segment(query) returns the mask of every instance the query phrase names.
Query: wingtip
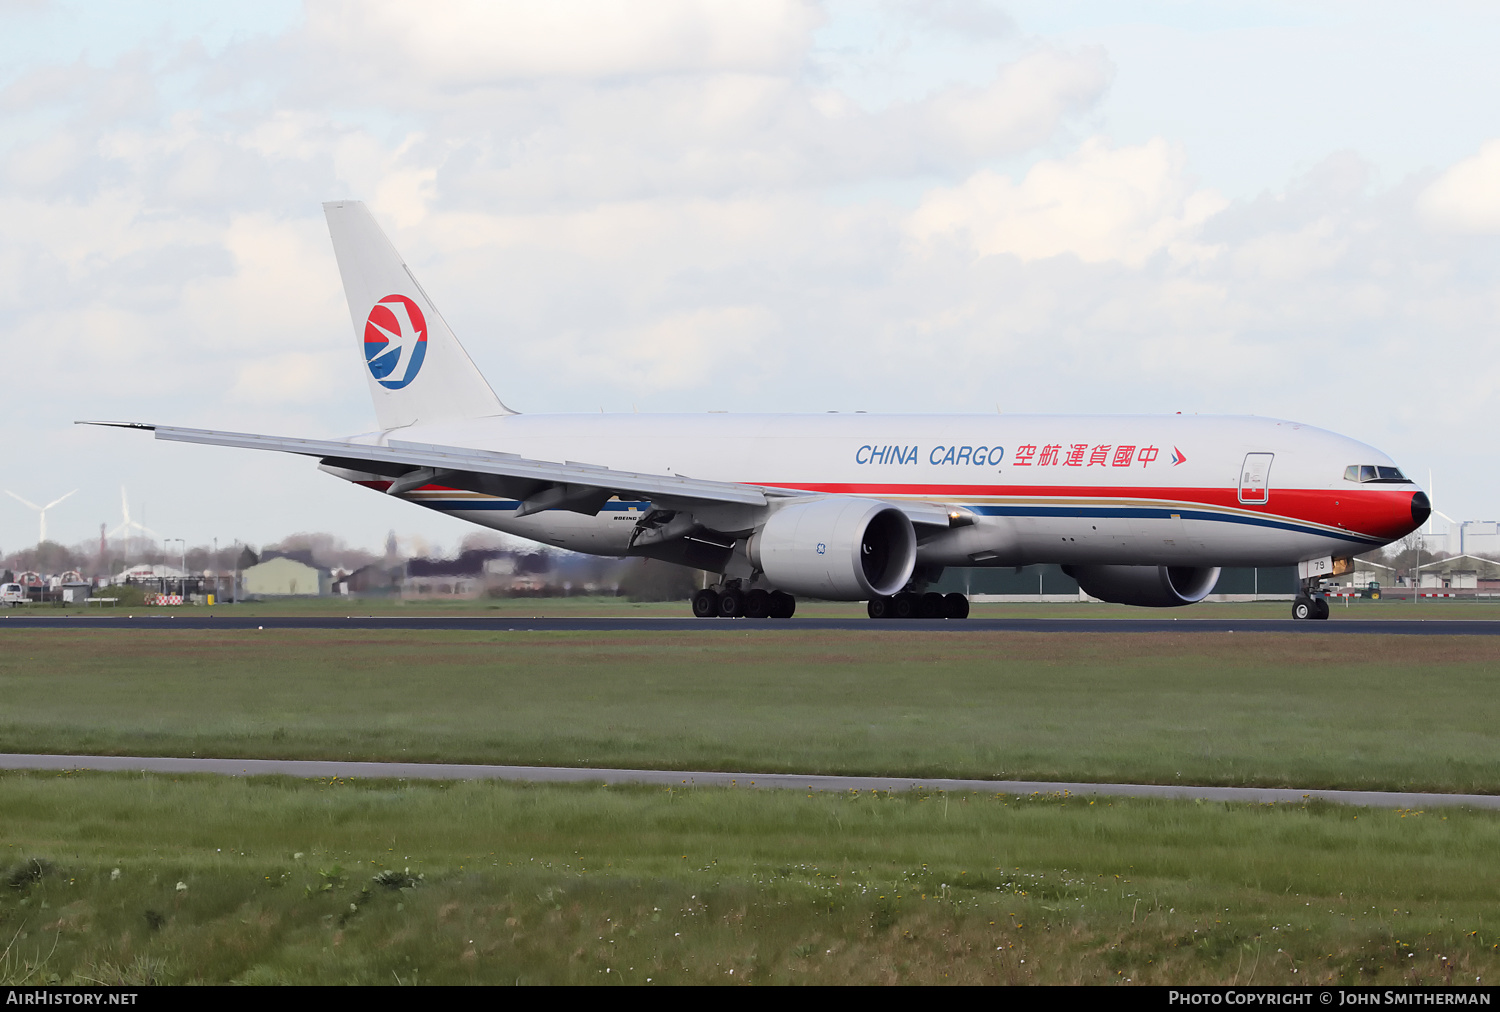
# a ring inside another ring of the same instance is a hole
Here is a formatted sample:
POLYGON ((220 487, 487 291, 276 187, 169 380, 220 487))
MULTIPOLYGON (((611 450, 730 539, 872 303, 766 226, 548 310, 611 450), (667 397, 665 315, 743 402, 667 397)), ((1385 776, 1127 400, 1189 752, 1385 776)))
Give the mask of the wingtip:
POLYGON ((159 426, 153 423, 130 422, 99 420, 76 420, 74 424, 124 428, 153 431, 159 426))

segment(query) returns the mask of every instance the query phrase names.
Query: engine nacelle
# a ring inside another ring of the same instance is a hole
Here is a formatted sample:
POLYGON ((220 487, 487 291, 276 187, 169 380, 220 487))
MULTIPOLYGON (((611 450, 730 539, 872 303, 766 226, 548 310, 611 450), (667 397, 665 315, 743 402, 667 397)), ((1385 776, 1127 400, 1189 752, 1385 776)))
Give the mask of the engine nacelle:
POLYGON ((1196 603, 1204 599, 1217 584, 1221 571, 1219 567, 1143 566, 1119 565, 1083 565, 1063 567, 1065 572, 1077 580, 1081 589, 1091 596, 1108 602, 1145 607, 1174 607, 1196 603))
POLYGON ((868 499, 835 496, 787 505, 776 511, 748 542, 747 553, 774 586, 794 594, 833 600, 862 600, 898 593, 911 578, 916 558, 916 538, 911 522, 903 512, 887 503, 868 499))

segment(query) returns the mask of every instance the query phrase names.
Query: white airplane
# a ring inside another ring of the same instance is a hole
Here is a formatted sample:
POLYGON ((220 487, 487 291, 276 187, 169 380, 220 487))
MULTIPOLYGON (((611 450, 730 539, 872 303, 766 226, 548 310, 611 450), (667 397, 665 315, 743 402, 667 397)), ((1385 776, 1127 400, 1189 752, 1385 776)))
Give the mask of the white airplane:
POLYGON ((1061 564, 1087 594, 1108 601, 1156 608, 1197 603, 1213 590, 1222 566, 1298 566, 1302 589, 1292 610, 1298 619, 1328 617, 1317 580, 1349 570, 1351 556, 1388 544, 1420 526, 1431 511, 1427 496, 1376 448, 1311 426, 1257 417, 1001 415, 784 415, 518 414, 501 403, 362 202, 324 204, 380 430, 339 440, 315 440, 130 423, 101 423, 154 430, 157 439, 289 452, 314 457, 332 475, 477 524, 573 551, 612 556, 645 556, 721 574, 715 585, 693 596, 693 613, 702 617, 791 617, 797 596, 867 602, 870 617, 967 617, 967 598, 927 592, 944 568, 1061 564))

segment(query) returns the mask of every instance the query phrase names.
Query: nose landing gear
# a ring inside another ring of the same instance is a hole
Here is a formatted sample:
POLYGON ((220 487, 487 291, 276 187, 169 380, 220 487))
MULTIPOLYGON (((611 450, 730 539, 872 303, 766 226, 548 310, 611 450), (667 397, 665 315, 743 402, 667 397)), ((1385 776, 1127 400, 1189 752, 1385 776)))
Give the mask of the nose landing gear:
POLYGON ((1327 598, 1315 592, 1310 593, 1303 591, 1294 601, 1292 608, 1292 616, 1294 620, 1327 620, 1329 616, 1329 606, 1327 598))

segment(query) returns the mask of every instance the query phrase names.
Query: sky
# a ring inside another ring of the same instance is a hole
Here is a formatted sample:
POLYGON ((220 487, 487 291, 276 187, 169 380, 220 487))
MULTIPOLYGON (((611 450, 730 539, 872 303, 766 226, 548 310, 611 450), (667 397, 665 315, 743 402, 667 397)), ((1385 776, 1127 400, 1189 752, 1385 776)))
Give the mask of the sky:
MULTIPOLYGON (((0 333, 9 375, 2 487, 38 504, 78 490, 47 515, 49 538, 71 544, 120 523, 123 485, 133 514, 164 538, 263 544, 299 531, 331 531, 373 549, 391 532, 451 551, 468 525, 342 483, 300 458, 155 442, 141 433, 74 426, 76 419, 118 419, 333 439, 375 426, 320 202, 364 199, 504 401, 519 411, 1228 412, 1294 418, 1377 445, 1432 491, 1436 507, 1456 519, 1500 518, 1500 488, 1489 431, 1500 373, 1500 6, 1476 3, 1111 2, 574 0, 547 2, 0 2, 0 333)), ((0 551, 34 543, 37 514, 0 496, 0 551)))

